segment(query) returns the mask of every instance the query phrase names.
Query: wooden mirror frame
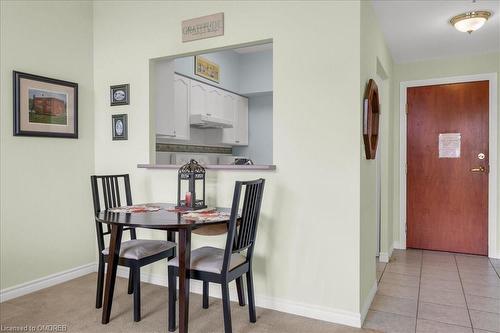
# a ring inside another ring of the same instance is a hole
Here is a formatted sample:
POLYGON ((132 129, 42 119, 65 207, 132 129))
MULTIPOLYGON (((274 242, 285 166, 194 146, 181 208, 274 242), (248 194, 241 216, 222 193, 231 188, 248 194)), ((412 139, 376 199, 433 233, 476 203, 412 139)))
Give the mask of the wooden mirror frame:
POLYGON ((378 89, 377 85, 373 79, 370 79, 366 87, 364 96, 363 107, 363 138, 365 149, 366 159, 375 159, 376 155, 378 140, 380 110, 378 89))

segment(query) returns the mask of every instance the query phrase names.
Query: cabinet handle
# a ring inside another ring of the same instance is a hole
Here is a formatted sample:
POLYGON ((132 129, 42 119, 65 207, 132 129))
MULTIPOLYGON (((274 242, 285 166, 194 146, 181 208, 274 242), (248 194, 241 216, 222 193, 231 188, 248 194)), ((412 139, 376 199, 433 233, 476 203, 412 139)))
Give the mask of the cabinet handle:
POLYGON ((206 113, 207 116, 211 116, 211 114, 210 113, 206 113))

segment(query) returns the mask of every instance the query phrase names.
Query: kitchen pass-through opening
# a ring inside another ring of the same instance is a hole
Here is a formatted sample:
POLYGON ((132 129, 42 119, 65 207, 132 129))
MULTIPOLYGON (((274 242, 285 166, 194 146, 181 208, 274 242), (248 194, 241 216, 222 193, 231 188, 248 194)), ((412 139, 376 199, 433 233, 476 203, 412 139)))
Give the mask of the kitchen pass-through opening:
POLYGON ((151 116, 155 118, 150 130, 154 131, 155 150, 152 155, 153 163, 159 165, 181 165, 193 159, 204 165, 273 165, 273 50, 272 41, 248 46, 238 46, 210 52, 155 59, 150 61, 150 98, 151 116))

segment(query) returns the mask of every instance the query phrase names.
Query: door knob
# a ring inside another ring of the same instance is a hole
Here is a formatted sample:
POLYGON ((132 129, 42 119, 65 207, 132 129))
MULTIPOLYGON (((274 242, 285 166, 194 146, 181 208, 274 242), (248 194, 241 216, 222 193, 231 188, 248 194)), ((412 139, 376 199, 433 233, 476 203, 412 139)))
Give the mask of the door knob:
POLYGON ((477 168, 473 168, 469 170, 472 172, 485 172, 486 170, 486 168, 482 166, 481 166, 477 168))

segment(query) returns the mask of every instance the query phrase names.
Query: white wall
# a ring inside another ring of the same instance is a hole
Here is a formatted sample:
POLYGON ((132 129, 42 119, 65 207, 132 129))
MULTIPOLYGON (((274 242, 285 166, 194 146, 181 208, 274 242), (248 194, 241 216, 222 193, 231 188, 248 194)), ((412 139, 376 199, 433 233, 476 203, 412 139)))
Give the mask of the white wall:
POLYGON ((255 95, 249 97, 248 104, 249 107, 248 112, 248 146, 233 148, 233 155, 238 156, 250 157, 255 164, 264 165, 268 165, 273 164, 273 156, 272 145, 273 139, 272 135, 273 125, 273 98, 272 93, 267 93, 263 94, 255 95))
MULTIPOLYGON (((0 1, 1 10, 0 29, 0 106, 1 110, 0 121, 0 181, 1 185, 0 198, 0 244, 1 262, 0 271, 1 289, 6 288, 95 261, 96 253, 95 225, 93 219, 89 177, 94 171, 94 131, 92 41, 92 1, 65 2, 55 1, 0 1), (15 137, 12 133, 13 116, 12 107, 12 70, 20 71, 75 82, 79 84, 79 139, 69 139, 33 137, 15 137)), ((109 116, 107 105, 99 110, 109 116)))
MULTIPOLYGON (((230 1, 185 2, 133 1, 107 2, 95 1, 94 7, 94 60, 96 173, 130 172, 135 202, 174 201, 176 193, 176 170, 138 170, 136 164, 148 162, 155 138, 150 135, 151 117, 149 111, 149 58, 203 52, 222 47, 272 39, 274 43, 273 76, 274 103, 273 108, 273 151, 277 170, 273 172, 209 172, 207 188, 209 205, 229 206, 235 180, 262 177, 267 179, 254 263, 257 300, 269 299, 283 309, 284 305, 302 314, 354 325, 360 325, 360 240, 359 236, 360 168, 359 148, 360 122, 359 108, 360 50, 360 4, 356 1, 263 2, 259 1, 230 1), (131 83, 131 105, 113 108, 113 112, 127 112, 129 116, 129 141, 112 142, 109 131, 111 119, 108 105, 108 88, 112 82, 131 83), (224 11, 225 21, 225 36, 187 43, 181 43, 180 26, 182 20, 224 11)), ((221 237, 202 239, 195 237, 192 245, 212 244, 223 245, 221 237)), ((165 275, 165 265, 160 264, 147 267, 144 271, 165 275)), ((165 237, 164 233, 144 231, 143 236, 165 237)))

